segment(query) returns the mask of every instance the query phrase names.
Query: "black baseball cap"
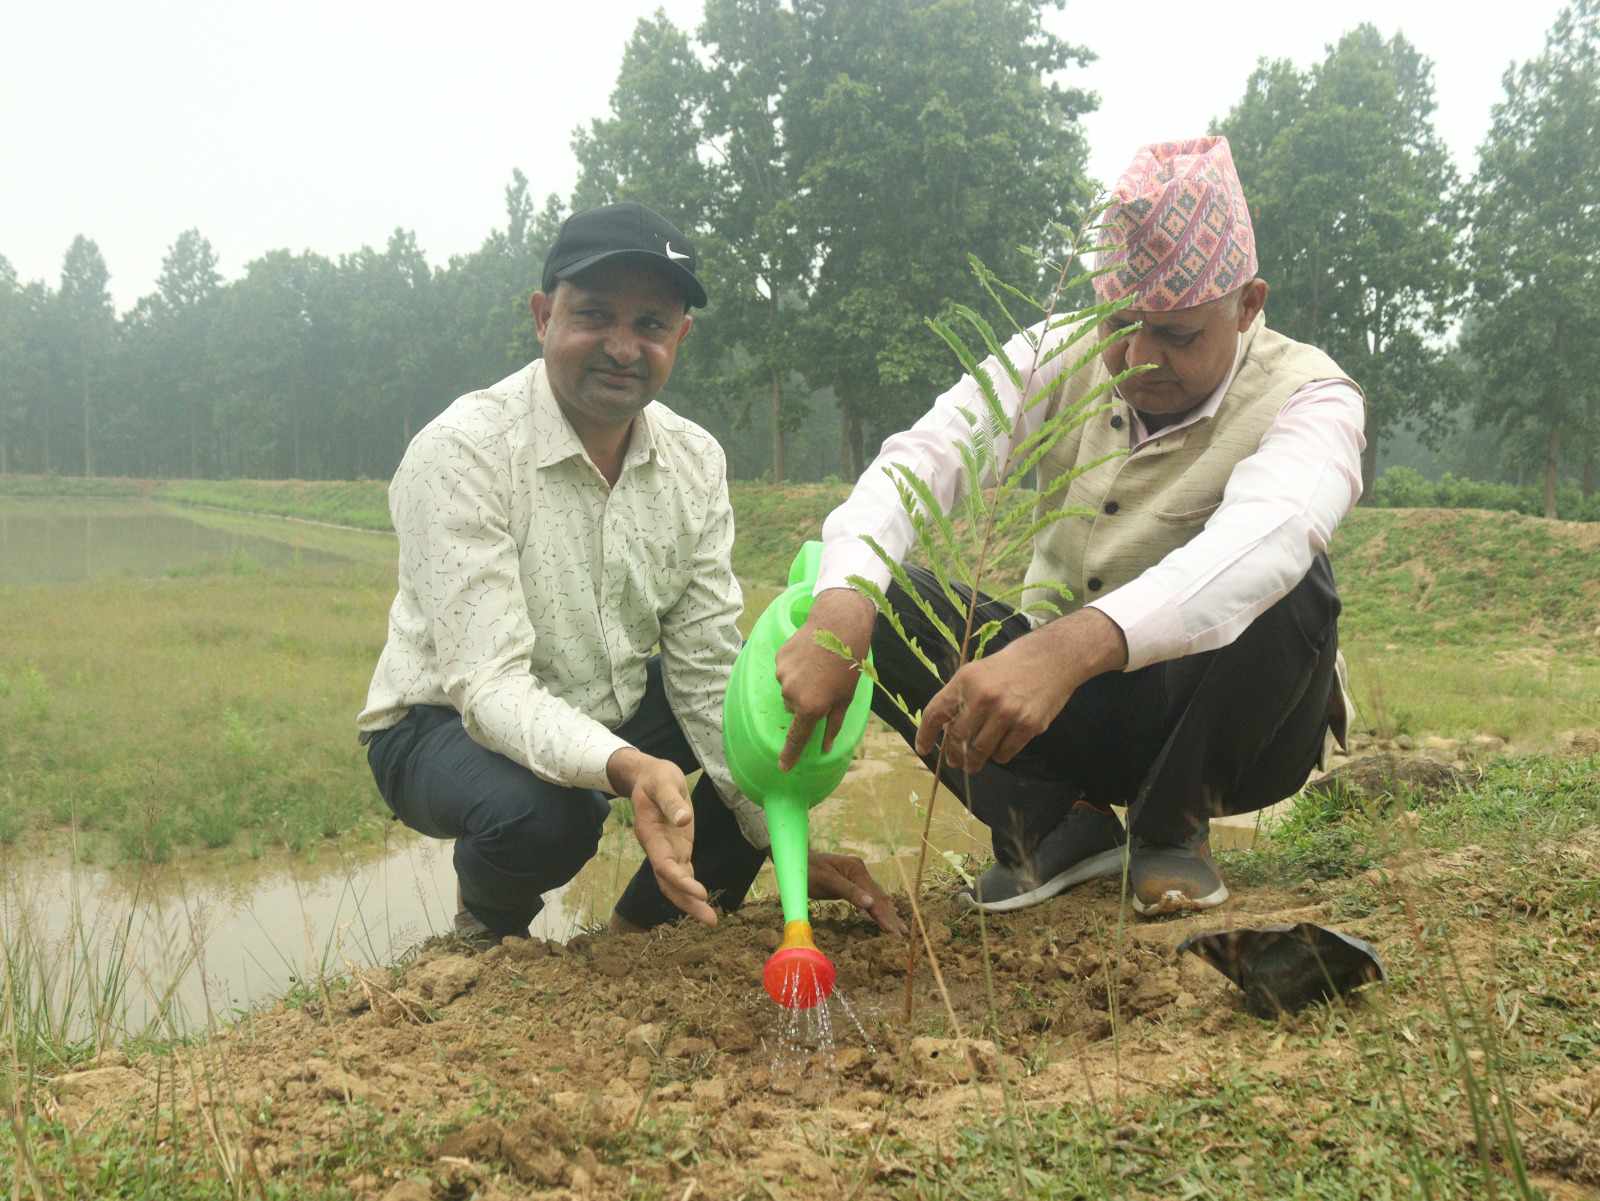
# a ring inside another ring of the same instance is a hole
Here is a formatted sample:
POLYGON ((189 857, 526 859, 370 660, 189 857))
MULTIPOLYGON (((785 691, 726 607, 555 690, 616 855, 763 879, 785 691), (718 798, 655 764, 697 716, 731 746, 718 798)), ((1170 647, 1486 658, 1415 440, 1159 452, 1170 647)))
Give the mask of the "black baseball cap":
POLYGON ((643 256, 663 264, 685 294, 687 307, 706 307, 707 294, 695 274, 697 255, 685 235, 658 213, 633 201, 592 208, 569 216, 562 225, 546 257, 540 289, 549 294, 559 280, 568 279, 605 260, 622 255, 643 256))

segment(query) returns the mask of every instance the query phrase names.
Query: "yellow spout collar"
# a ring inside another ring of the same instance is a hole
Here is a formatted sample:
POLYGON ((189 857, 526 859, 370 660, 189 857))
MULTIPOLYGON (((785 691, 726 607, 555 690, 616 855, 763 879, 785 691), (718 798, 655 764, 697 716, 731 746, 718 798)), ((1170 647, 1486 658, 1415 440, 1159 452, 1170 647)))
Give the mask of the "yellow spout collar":
POLYGON ((801 920, 786 923, 784 931, 783 939, 778 949, 783 950, 801 947, 816 949, 812 933, 812 929, 808 921, 801 920))

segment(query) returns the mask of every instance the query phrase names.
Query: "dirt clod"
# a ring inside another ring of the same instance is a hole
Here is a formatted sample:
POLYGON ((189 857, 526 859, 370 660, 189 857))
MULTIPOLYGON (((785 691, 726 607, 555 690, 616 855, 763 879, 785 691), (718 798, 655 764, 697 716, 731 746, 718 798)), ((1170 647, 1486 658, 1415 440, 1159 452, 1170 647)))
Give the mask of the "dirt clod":
POLYGON ((484 967, 480 962, 459 955, 446 955, 423 964, 411 973, 410 981, 420 995, 438 1005, 445 1005, 464 994, 476 984, 484 967))
POLYGON ((656 1023, 643 1023, 628 1031, 624 1038, 624 1046, 632 1055, 654 1057, 660 1055, 664 1034, 662 1027, 656 1023))
POLYGON ((54 1079, 54 1089, 58 1099, 94 1103, 103 1098, 111 1098, 137 1090, 143 1085, 143 1079, 137 1072, 125 1067, 101 1067, 77 1072, 67 1073, 54 1079))
POLYGON ((1425 757, 1410 757, 1381 752, 1354 760, 1306 786, 1306 795, 1328 798, 1349 797, 1372 801, 1386 800, 1409 796, 1421 801, 1430 801, 1459 792, 1467 786, 1467 775, 1451 766, 1425 757))
POLYGON ((942 1082, 962 1083, 976 1079, 993 1079, 998 1074, 999 1052, 993 1041, 966 1038, 951 1039, 920 1037, 911 1040, 910 1056, 917 1073, 924 1078, 942 1082))

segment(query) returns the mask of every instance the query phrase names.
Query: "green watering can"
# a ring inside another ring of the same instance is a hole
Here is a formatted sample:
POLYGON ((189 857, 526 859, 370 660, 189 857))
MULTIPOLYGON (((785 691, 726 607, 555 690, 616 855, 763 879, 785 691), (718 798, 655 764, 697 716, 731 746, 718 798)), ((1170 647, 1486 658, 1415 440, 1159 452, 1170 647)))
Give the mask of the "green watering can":
POLYGON ((841 781, 865 730, 871 701, 872 682, 863 674, 830 750, 822 750, 825 723, 819 723, 800 757, 788 773, 780 770, 778 762, 793 718, 784 705, 775 671, 776 653, 803 624, 810 609, 822 551, 821 542, 805 542, 790 568, 788 588, 772 601, 755 624, 734 665, 725 699, 723 737, 725 754, 733 779, 743 794, 765 809, 785 926, 782 944, 765 965, 762 983, 777 1003, 791 1009, 811 1008, 832 994, 836 969, 814 944, 808 915, 808 810, 828 797, 841 781))

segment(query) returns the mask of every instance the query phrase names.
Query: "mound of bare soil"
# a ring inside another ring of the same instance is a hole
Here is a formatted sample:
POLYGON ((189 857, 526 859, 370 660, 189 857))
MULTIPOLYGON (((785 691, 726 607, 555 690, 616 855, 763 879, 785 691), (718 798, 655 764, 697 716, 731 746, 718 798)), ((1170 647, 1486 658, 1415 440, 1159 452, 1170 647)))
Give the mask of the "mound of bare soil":
POLYGON ((1353 759, 1307 785, 1304 790, 1306 795, 1330 798, 1342 797, 1373 801, 1384 801, 1409 798, 1425 802, 1456 795, 1471 784, 1468 774, 1448 764, 1423 756, 1400 755, 1392 752, 1378 752, 1353 759))

